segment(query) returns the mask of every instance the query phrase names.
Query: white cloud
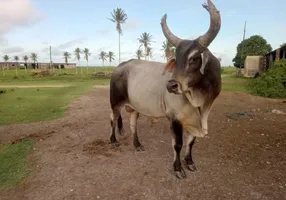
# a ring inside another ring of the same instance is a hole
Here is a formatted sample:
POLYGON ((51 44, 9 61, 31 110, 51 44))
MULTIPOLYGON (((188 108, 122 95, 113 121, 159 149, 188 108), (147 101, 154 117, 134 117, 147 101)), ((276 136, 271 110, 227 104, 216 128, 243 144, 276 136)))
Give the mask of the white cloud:
POLYGON ((97 30, 96 33, 97 34, 100 36, 107 36, 110 32, 110 30, 104 29, 100 29, 102 30, 97 30))
POLYGON ((80 38, 75 39, 59 45, 57 48, 62 49, 66 49, 71 47, 77 44, 79 44, 83 43, 85 39, 84 37, 80 37, 80 38))
POLYGON ((35 23, 42 19, 43 19, 43 14, 35 9, 30 0, 0 0, 0 25, 1 23, 0 30, 0 37, 2 37, 8 32, 18 27, 25 27, 35 23))
POLYGON ((13 47, 9 47, 2 49, 1 50, 2 53, 8 54, 13 53, 11 54, 16 53, 20 53, 24 51, 24 48, 17 46, 13 47))
POLYGON ((123 31, 126 30, 131 30, 138 29, 140 26, 140 22, 138 20, 130 18, 129 20, 128 18, 125 24, 122 24, 123 31))

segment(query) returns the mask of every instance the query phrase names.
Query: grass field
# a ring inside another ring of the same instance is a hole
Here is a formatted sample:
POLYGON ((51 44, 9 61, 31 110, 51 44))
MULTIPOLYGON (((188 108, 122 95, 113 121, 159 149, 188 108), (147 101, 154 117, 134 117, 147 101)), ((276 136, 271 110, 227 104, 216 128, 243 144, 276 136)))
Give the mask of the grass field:
MULTIPOLYGON (((63 115, 69 103, 75 98, 83 94, 96 85, 102 85, 110 83, 108 79, 96 79, 91 75, 94 71, 98 72, 103 69, 99 68, 90 68, 89 71, 84 71, 81 75, 79 69, 77 75, 75 69, 70 69, 62 70, 62 73, 67 73, 64 75, 60 74, 60 70, 54 70, 58 75, 43 77, 34 77, 30 75, 34 70, 29 70, 26 76, 25 70, 18 70, 18 77, 15 77, 14 70, 7 70, 4 77, 0 75, 0 88, 3 92, 0 96, 0 125, 6 125, 18 123, 27 123, 31 122, 55 119, 63 115), (26 87, 33 86, 33 88, 17 88, 17 86, 24 86, 26 87), (52 87, 57 86, 59 87, 52 87)), ((112 71, 113 67, 110 67, 102 70, 108 72, 112 71)))
POLYGON ((34 143, 36 142, 33 140, 24 140, 24 141, 14 144, 0 144, 0 164, 1 162, 0 169, 0 191, 3 190, 8 189, 17 184, 21 182, 25 177, 29 175, 31 171, 29 170, 28 169, 28 159, 27 159, 30 152, 33 148, 34 143))

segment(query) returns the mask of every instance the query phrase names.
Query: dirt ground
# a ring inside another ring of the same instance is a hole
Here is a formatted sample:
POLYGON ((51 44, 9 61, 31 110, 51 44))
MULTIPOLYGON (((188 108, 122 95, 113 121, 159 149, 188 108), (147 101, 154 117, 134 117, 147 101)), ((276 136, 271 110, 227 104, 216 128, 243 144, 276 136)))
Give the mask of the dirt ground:
MULTIPOLYGON (((233 200, 274 199, 281 200, 286 198, 286 115, 273 113, 273 109, 286 112, 286 104, 281 100, 274 100, 256 97, 241 93, 222 92, 216 101, 209 118, 209 134, 204 138, 198 138, 193 148, 193 157, 198 169, 195 173, 187 170, 187 178, 179 181, 172 173, 173 150, 171 144, 171 137, 167 120, 161 119, 151 127, 145 117, 139 118, 138 132, 140 140, 145 148, 144 152, 133 152, 132 139, 128 125, 128 116, 124 111, 123 116, 125 132, 125 136, 117 136, 121 146, 115 150, 109 145, 110 127, 109 116, 110 110, 108 102, 108 88, 97 88, 74 102, 69 106, 69 110, 64 118, 52 121, 0 127, 0 143, 15 142, 22 138, 32 137, 38 140, 30 157, 30 168, 33 169, 33 174, 27 178, 25 182, 8 193, 0 194, 0 199, 11 200, 50 200, 59 200, 130 199, 134 200, 139 199, 157 200, 162 199, 192 199, 213 200, 222 199, 233 200)), ((183 148, 182 159, 185 152, 183 148)))

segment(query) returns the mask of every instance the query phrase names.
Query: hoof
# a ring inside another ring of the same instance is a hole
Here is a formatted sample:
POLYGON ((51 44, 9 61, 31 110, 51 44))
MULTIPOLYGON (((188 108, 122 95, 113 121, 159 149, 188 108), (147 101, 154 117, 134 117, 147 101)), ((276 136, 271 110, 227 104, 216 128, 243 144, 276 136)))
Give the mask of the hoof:
POLYGON ((117 142, 112 142, 111 145, 113 148, 116 148, 120 146, 121 145, 117 142))
POLYGON ((143 145, 141 145, 137 147, 136 146, 135 151, 140 152, 141 151, 145 151, 145 149, 143 145))
POLYGON ((187 167, 190 171, 194 172, 198 170, 197 169, 194 163, 192 164, 188 164, 187 167))
POLYGON ((182 179, 186 178, 186 174, 184 170, 182 168, 181 171, 175 171, 175 174, 178 179, 182 179))
POLYGON ((125 135, 125 131, 122 127, 122 129, 118 131, 119 135, 124 136, 125 135))

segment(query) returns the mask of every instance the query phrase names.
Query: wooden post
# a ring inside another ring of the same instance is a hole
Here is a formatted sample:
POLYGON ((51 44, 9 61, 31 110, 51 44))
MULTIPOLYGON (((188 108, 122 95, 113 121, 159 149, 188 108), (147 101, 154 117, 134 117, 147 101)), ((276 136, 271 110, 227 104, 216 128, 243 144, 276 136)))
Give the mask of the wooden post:
POLYGON ((280 49, 279 47, 276 51, 276 56, 275 60, 279 60, 280 58, 280 49))
POLYGON ((270 54, 269 63, 269 68, 271 68, 273 63, 273 54, 270 54))

